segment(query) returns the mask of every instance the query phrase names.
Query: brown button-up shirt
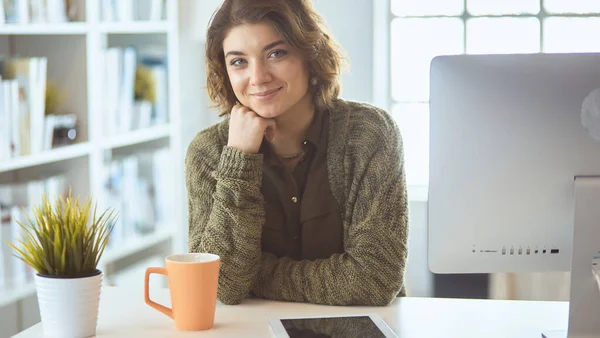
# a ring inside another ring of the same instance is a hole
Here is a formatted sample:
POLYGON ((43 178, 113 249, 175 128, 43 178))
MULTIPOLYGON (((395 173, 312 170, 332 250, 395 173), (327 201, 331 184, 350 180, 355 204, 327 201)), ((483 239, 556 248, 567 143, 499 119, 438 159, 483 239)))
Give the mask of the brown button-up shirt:
POLYGON ((316 112, 305 141, 307 155, 292 171, 279 162, 265 140, 261 148, 264 155, 262 191, 265 203, 265 222, 262 233, 262 251, 281 257, 286 256, 296 260, 327 258, 336 253, 343 253, 343 228, 340 211, 329 185, 326 157, 327 143, 328 112, 316 112))

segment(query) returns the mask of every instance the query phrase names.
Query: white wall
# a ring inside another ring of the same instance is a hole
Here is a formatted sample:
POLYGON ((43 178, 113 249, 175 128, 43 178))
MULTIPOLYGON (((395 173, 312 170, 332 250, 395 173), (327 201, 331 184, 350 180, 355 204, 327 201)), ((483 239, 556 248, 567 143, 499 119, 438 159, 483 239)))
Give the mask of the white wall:
POLYGON ((405 278, 408 294, 409 296, 418 297, 432 297, 434 293, 433 290, 433 275, 429 270, 427 260, 427 237, 428 211, 427 202, 419 201, 411 201, 409 204, 410 229, 409 230, 409 256, 405 278))
POLYGON ((313 0, 313 6, 323 17, 326 24, 334 37, 346 52, 348 57, 349 69, 341 76, 342 88, 342 98, 360 101, 372 102, 373 80, 373 5, 372 0, 313 0))

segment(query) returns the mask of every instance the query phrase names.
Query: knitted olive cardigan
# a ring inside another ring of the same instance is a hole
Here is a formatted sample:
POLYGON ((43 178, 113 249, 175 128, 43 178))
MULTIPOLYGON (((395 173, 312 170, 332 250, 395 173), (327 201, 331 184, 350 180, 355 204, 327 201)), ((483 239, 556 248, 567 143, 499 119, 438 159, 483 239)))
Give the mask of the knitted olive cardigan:
POLYGON ((367 104, 338 99, 333 103, 329 115, 327 158, 328 175, 332 192, 340 207, 344 231, 343 237, 345 253, 333 255, 327 259, 295 261, 286 257, 280 258, 261 251, 261 234, 265 216, 261 191, 263 154, 246 154, 227 145, 229 123, 227 119, 198 133, 189 146, 186 158, 186 181, 189 205, 189 252, 206 252, 220 255, 221 265, 218 287, 218 299, 225 304, 237 304, 250 294, 268 299, 336 305, 388 305, 399 293, 404 294, 404 276, 407 259, 408 217, 407 190, 405 178, 402 141, 399 130, 390 116, 384 111, 367 104))

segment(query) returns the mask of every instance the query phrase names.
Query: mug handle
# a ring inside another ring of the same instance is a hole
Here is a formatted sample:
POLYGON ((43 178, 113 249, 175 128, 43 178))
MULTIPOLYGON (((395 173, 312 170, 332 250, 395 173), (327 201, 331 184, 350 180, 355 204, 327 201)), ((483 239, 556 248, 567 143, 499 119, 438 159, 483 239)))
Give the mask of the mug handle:
POLYGON ((149 296, 149 278, 152 273, 168 276, 167 268, 157 267, 151 267, 146 269, 145 276, 144 291, 145 303, 155 309, 159 311, 173 319, 172 309, 159 304, 151 300, 149 296))

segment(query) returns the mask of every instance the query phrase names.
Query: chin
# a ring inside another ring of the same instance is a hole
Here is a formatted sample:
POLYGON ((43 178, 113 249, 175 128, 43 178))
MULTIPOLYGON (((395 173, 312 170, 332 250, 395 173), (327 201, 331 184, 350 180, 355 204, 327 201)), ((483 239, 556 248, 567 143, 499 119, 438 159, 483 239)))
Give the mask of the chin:
POLYGON ((281 116, 285 111, 286 110, 278 105, 256 105, 256 107, 252 109, 255 113, 264 118, 275 118, 281 116))
POLYGON ((276 118, 282 115, 280 112, 273 111, 269 111, 263 112, 255 111, 260 117, 271 119, 276 118))

